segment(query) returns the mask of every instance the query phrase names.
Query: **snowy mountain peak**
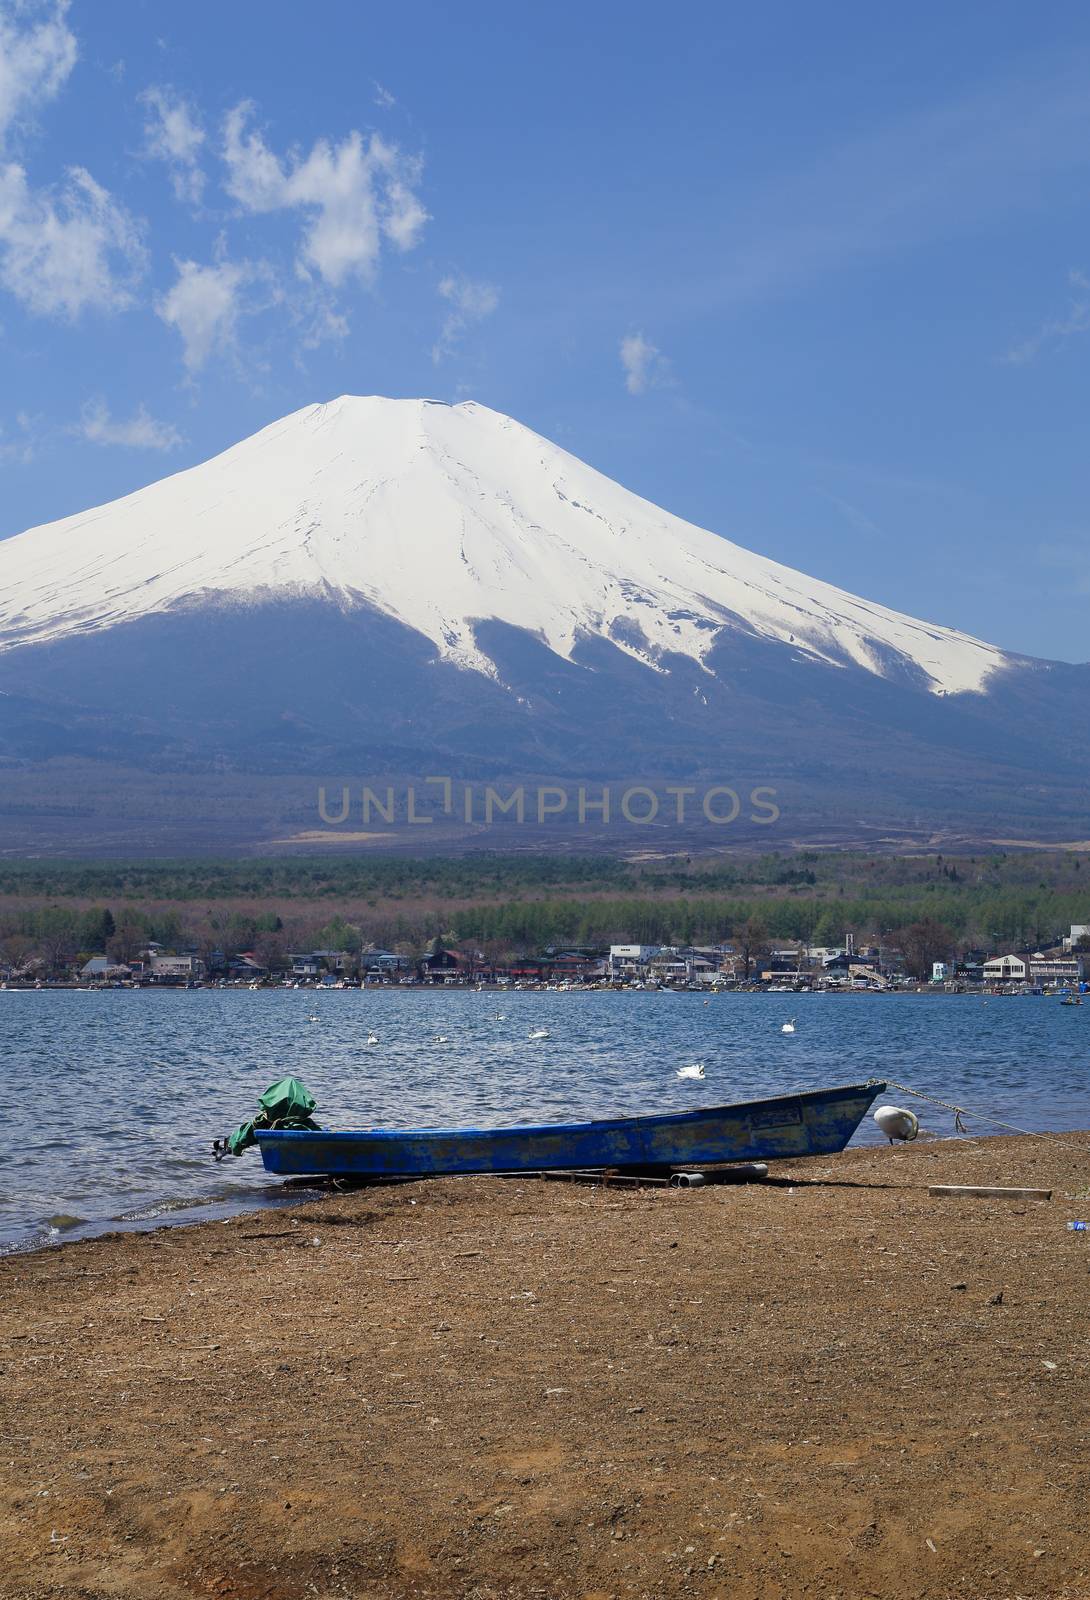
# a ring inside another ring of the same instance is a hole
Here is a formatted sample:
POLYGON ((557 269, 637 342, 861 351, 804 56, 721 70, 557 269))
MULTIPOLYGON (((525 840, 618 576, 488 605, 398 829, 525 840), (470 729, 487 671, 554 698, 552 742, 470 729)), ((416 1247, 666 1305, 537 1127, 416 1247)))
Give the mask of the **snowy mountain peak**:
POLYGON ((320 598, 343 608, 372 607, 428 637, 440 658, 494 677, 497 669, 477 638, 477 623, 493 619, 527 630, 569 660, 583 638, 603 638, 657 671, 668 671, 672 654, 704 662, 724 629, 784 644, 800 657, 863 668, 881 677, 909 676, 937 694, 977 691, 1012 658, 967 634, 912 619, 789 569, 660 510, 522 425, 480 404, 346 396, 293 413, 208 461, 106 505, 0 542, 0 651, 108 629, 131 620, 197 606, 251 606, 274 600, 320 598))

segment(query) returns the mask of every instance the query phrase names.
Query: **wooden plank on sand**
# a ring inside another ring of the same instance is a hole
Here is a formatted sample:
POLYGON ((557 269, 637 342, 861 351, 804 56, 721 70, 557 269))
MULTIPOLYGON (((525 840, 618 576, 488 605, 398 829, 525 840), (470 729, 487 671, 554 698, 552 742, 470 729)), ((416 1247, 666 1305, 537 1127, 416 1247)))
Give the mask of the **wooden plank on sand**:
POLYGON ((1033 1199, 1050 1200, 1052 1196, 1052 1189, 1012 1187, 996 1187, 972 1185, 929 1185, 930 1196, 961 1196, 983 1198, 1016 1199, 1033 1199))

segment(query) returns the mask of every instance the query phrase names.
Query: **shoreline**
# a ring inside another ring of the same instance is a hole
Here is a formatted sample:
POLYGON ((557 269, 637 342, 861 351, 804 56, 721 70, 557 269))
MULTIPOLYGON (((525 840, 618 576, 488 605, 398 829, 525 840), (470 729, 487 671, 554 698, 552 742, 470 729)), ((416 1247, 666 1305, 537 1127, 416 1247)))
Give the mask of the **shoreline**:
MULTIPOLYGON (((454 1183, 468 1182, 474 1175, 456 1175, 442 1179, 387 1179, 336 1190, 333 1180, 319 1176, 277 1180, 273 1174, 264 1174, 270 1180, 264 1189, 257 1188, 236 1203, 224 1194, 175 1198, 147 1204, 148 1216, 122 1214, 104 1219, 64 1217, 69 1226, 55 1225, 50 1217, 43 1222, 56 1237, 20 1240, 7 1246, 0 1241, 0 1261, 59 1251, 68 1247, 166 1229, 191 1228, 242 1219, 256 1220, 269 1213, 346 1194, 355 1194, 417 1183, 438 1181, 454 1183)), ((979 1144, 1008 1135, 936 1135, 921 1129, 919 1142, 929 1147, 966 1142, 979 1144)), ((560 1181, 535 1173, 482 1175, 492 1181, 507 1183, 518 1181, 560 1181)), ((1017 1136, 1049 1140, 1079 1139, 1081 1131, 1047 1130, 1017 1136)), ((264 1173, 258 1152, 252 1150, 239 1159, 251 1163, 255 1175, 264 1173)), ((852 1145, 842 1155, 881 1147, 876 1138, 871 1144, 852 1145)), ((600 1186, 620 1191, 626 1183, 606 1180, 600 1186)), ((1090 1138, 1087 1134, 1087 1150, 1090 1157, 1090 1138)), ((815 1157, 817 1161, 834 1159, 815 1157)), ((805 1161, 797 1164, 805 1170, 805 1161)))
MULTIPOLYGON (((474 1175, 456 1175, 441 1179, 388 1179, 336 1189, 335 1180, 319 1176, 279 1179, 265 1171, 255 1150, 238 1159, 250 1163, 256 1180, 252 1191, 236 1199, 225 1193, 170 1197, 148 1201, 131 1215, 122 1214, 98 1219, 64 1215, 64 1224, 53 1221, 58 1212, 36 1224, 47 1230, 47 1236, 30 1235, 7 1242, 0 1240, 0 1262, 54 1252, 78 1245, 168 1229, 188 1229, 260 1216, 345 1194, 363 1193, 427 1182, 464 1183, 474 1175)), ((949 1145, 987 1146, 990 1142, 1011 1138, 1075 1144, 1084 1137, 1087 1159, 1090 1164, 1090 1133, 1079 1129, 1051 1129, 1011 1132, 943 1134, 920 1128, 917 1147, 931 1149, 949 1145)), ((503 1183, 551 1181, 541 1173, 480 1175, 482 1179, 503 1183)), ((840 1157, 887 1148, 873 1132, 868 1140, 850 1144, 840 1157)), ((620 1190, 629 1180, 604 1180, 600 1187, 620 1190)), ((805 1177, 806 1162, 839 1159, 815 1157, 796 1162, 805 1177)), ((774 1169, 785 1162, 770 1162, 770 1172, 774 1178, 774 1169)), ((714 1172, 715 1163, 704 1164, 714 1172)))
POLYGON ((678 985, 569 984, 565 986, 540 984, 416 983, 273 984, 265 983, 144 983, 88 984, 53 982, 38 984, 0 982, 0 992, 37 993, 79 992, 84 993, 309 993, 480 993, 507 996, 526 993, 634 994, 645 995, 697 995, 707 998, 746 994, 750 995, 799 997, 807 994, 880 996, 915 995, 950 998, 1012 998, 1059 999, 1067 991, 1063 988, 1041 990, 1023 989, 948 988, 933 984, 872 986, 828 985, 793 987, 741 985, 693 987, 678 985))
POLYGON ((1077 1596, 1090 1578, 1084 1426, 1090 1286, 1088 1239, 1065 1222, 1090 1215, 1090 1134, 943 1140, 770 1165, 771 1184, 630 1190, 518 1179, 437 1179, 300 1200, 285 1210, 83 1240, 0 1260, 0 1353, 8 1402, 0 1429, 0 1528, 4 1600, 192 1600, 193 1594, 262 1600, 403 1597, 576 1600, 624 1595, 793 1600, 805 1592, 901 1600, 1077 1596), (927 1186, 948 1181, 1052 1187, 1052 1201, 932 1198, 927 1186))

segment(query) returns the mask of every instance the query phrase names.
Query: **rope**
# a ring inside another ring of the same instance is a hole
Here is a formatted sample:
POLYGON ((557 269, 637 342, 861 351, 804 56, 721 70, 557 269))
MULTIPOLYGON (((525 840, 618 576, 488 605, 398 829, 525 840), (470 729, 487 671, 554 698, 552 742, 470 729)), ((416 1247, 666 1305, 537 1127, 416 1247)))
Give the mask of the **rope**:
POLYGON ((896 1080, 871 1078, 869 1084, 884 1083, 887 1088, 895 1089, 952 1112, 955 1118, 955 1133, 970 1133, 963 1119, 968 1114, 1011 1132, 1024 1136, 1048 1139, 1050 1143, 1086 1151, 1090 1146, 1070 1140, 1058 1139, 1054 1134, 1021 1128, 997 1118, 978 1108, 971 1108, 957 1105, 913 1088, 896 1080))

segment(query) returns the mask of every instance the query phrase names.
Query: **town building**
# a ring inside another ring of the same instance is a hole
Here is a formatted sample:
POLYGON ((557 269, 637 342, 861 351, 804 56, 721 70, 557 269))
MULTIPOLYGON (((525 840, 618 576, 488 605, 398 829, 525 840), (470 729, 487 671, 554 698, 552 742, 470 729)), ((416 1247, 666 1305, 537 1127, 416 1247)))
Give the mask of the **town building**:
POLYGON ((1030 981, 1034 984, 1078 984, 1084 976, 1084 960, 1080 957, 1038 953, 1031 956, 1028 963, 1030 981))
POLYGON ((1017 955, 1009 954, 992 958, 984 963, 983 972, 985 982, 1000 983, 1025 983, 1028 977, 1027 962, 1017 955))
POLYGON ((203 969, 200 959, 193 954, 173 955, 153 954, 150 958, 149 966, 150 976, 153 982, 178 982, 191 981, 201 976, 203 969))
POLYGON ((642 980, 646 977, 648 965, 661 951, 662 946, 637 944, 619 944, 610 946, 608 961, 609 978, 615 982, 624 982, 636 979, 642 980))

